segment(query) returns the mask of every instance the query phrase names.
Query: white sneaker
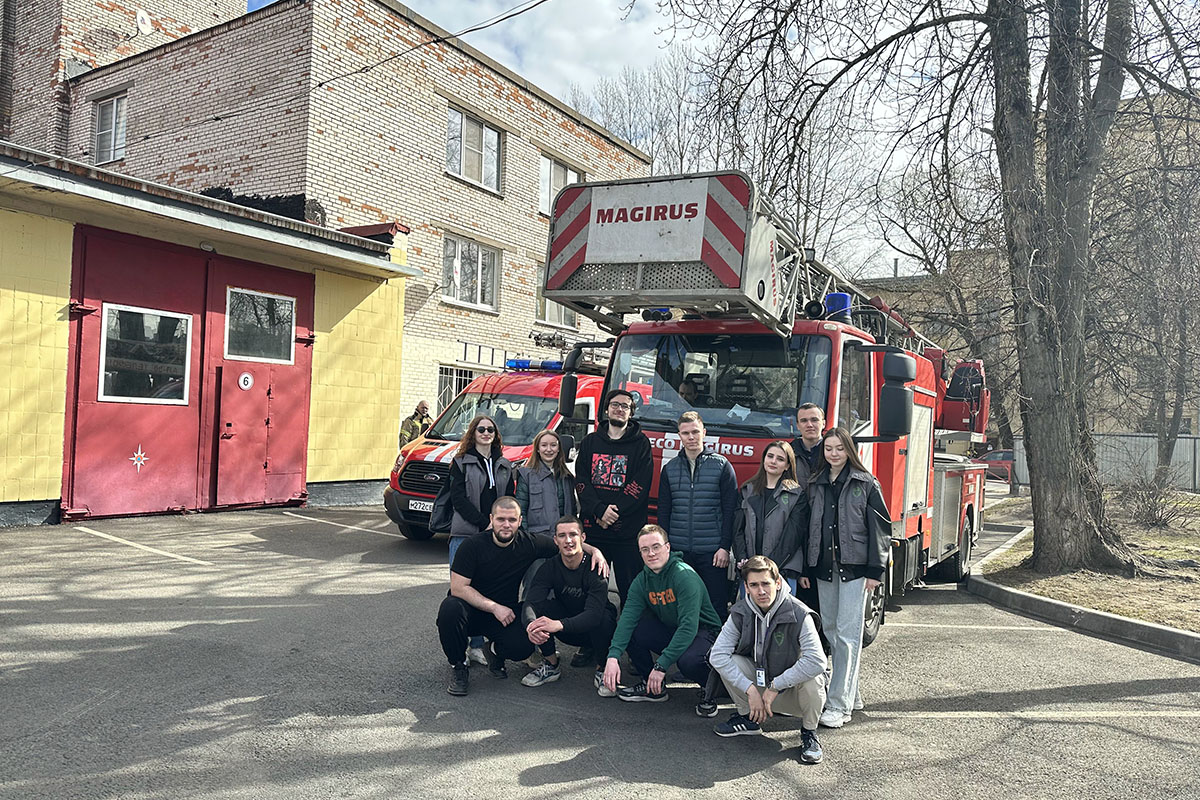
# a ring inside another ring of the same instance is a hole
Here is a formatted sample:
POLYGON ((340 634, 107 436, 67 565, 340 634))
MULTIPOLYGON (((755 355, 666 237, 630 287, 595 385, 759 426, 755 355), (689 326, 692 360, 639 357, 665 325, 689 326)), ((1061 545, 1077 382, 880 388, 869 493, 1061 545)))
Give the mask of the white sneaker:
POLYGON ((609 698, 617 696, 617 692, 608 689, 603 682, 603 673, 600 671, 596 671, 594 677, 594 685, 597 689, 597 693, 599 697, 609 698))
POLYGON ((857 692, 852 708, 852 710, 863 710, 864 704, 862 698, 861 692, 857 692))
POLYGON ((819 725, 823 727, 832 728, 839 728, 851 720, 851 714, 847 713, 846 714, 832 709, 826 709, 821 715, 819 719, 819 725))
POLYGON ((467 660, 468 664, 472 663, 487 666, 488 662, 482 648, 470 647, 467 651, 467 660))

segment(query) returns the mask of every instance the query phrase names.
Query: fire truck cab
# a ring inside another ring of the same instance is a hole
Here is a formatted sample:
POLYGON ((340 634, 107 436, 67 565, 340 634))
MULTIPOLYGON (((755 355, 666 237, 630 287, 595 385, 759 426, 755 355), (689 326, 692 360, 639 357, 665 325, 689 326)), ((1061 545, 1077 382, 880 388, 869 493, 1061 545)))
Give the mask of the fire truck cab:
MULTIPOLYGON (((843 426, 854 436, 864 463, 879 480, 892 518, 891 561, 886 580, 868 604, 866 640, 875 638, 888 599, 915 585, 935 566, 956 580, 965 575, 984 506, 984 469, 959 455, 934 453, 983 440, 987 419, 987 391, 981 362, 965 362, 947 373, 944 351, 919 334, 881 300, 868 296, 837 270, 818 261, 742 172, 720 172, 567 186, 554 200, 544 295, 593 319, 616 336, 604 388, 651 386, 634 414, 651 441, 657 468, 680 451, 675 422, 683 410, 699 411, 713 447, 732 461, 740 482, 754 475, 767 443, 796 438, 796 410, 809 401, 824 408, 828 426, 843 426), (642 321, 625 322, 635 313, 642 321)), ((574 405, 568 381, 559 409, 574 405)))

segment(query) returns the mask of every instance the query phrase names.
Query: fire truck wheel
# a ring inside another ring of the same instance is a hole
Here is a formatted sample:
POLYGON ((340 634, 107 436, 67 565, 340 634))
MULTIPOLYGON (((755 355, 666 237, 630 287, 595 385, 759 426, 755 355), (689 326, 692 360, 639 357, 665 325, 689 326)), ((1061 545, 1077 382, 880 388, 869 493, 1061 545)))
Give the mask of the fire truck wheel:
POLYGON ((967 515, 964 520, 960 538, 960 548, 952 557, 939 565, 939 574, 942 579, 955 582, 961 582, 965 580, 969 572, 975 536, 971 517, 967 515))
POLYGON ((879 584, 869 597, 867 601, 863 634, 863 647, 869 646, 877 637, 883 620, 886 597, 884 584, 879 584))

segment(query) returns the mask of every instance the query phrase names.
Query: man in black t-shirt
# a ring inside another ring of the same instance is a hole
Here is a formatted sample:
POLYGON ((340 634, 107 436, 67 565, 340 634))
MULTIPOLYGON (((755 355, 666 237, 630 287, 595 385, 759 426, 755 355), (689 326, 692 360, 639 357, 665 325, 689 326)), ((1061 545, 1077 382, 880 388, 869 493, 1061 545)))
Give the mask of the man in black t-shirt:
MULTIPOLYGON (((491 508, 491 528, 467 539, 460 547, 451 566, 450 592, 438 608, 437 625, 443 650, 453 670, 452 678, 447 690, 452 695, 467 695, 469 680, 466 652, 469 636, 482 635, 491 640, 484 649, 490 672, 496 678, 507 678, 505 659, 522 660, 529 656, 533 647, 522 625, 514 625, 521 578, 536 559, 553 557, 559 551, 552 538, 544 535, 532 535, 522 530, 520 508, 515 498, 506 495, 497 499, 491 508)), ((602 554, 593 547, 585 545, 597 572, 607 579, 608 565, 602 554)))
POLYGON ((590 568, 592 558, 583 550, 585 537, 580 521, 573 516, 564 516, 557 521, 554 535, 559 557, 547 560, 537 571, 526 593, 524 615, 527 636, 532 643, 538 646, 544 662, 521 680, 523 685, 534 687, 558 680, 561 674, 555 644, 556 637, 568 644, 590 648, 596 668, 595 681, 601 696, 615 696, 603 686, 601 667, 610 645, 617 618, 617 608, 608 601, 608 582, 590 568))

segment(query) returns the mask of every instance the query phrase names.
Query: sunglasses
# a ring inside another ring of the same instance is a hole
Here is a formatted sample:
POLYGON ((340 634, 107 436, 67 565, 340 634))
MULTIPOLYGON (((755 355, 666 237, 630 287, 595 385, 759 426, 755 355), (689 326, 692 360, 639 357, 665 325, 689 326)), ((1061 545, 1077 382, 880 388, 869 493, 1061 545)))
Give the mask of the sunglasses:
POLYGON ((477 432, 482 433, 494 433, 498 430, 495 426, 480 425, 476 429, 477 432))

